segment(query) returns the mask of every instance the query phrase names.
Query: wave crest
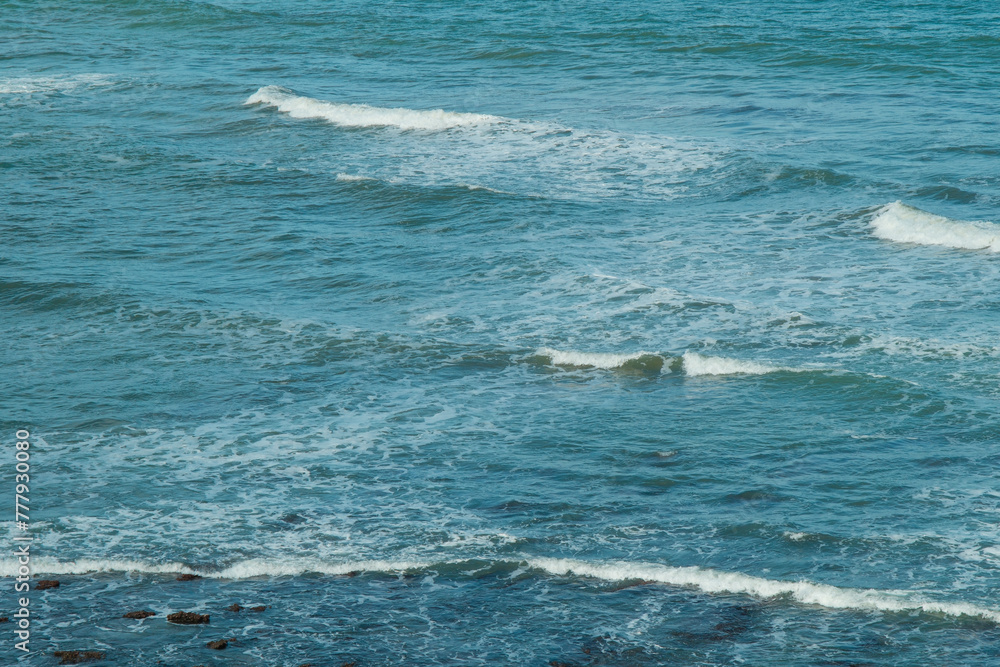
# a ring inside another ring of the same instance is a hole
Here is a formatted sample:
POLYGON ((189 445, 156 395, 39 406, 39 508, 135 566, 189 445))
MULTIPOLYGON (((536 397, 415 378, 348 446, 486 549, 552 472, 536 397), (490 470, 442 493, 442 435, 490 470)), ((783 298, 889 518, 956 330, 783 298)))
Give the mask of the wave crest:
POLYGON ((1000 226, 992 223, 961 221, 930 213, 897 201, 881 208, 872 219, 871 224, 874 236, 886 240, 924 245, 938 245, 962 249, 987 249, 992 252, 1000 252, 1000 226))
POLYGON ((731 375, 735 374, 758 375, 784 371, 794 371, 792 369, 754 362, 722 357, 705 356, 697 353, 688 351, 683 354, 682 358, 684 373, 689 376, 720 375, 731 375))
POLYGON ((613 369, 632 364, 654 366, 659 369, 663 364, 663 358, 655 353, 645 352, 639 352, 628 354, 600 353, 594 353, 571 351, 562 351, 551 348, 543 347, 536 352, 537 356, 549 358, 553 365, 564 366, 591 367, 605 369, 613 369), (648 360, 648 364, 641 363, 648 360))
MULTIPOLYGON (((970 603, 929 600, 913 591, 899 590, 845 588, 802 580, 798 581, 773 580, 737 572, 729 572, 697 567, 677 567, 660 564, 636 562, 589 562, 571 559, 543 558, 528 558, 518 561, 451 561, 429 562, 379 560, 346 561, 338 563, 291 559, 254 559, 238 562, 218 570, 198 570, 177 562, 159 564, 127 559, 84 559, 62 562, 49 558, 40 558, 32 561, 36 573, 73 575, 100 572, 138 572, 154 574, 198 574, 205 577, 221 579, 297 576, 307 574, 344 575, 360 572, 392 573, 450 567, 459 564, 476 562, 478 570, 485 564, 495 566, 527 567, 558 576, 579 576, 611 581, 643 580, 667 585, 691 587, 709 594, 733 593, 765 598, 784 596, 799 602, 828 608, 891 612, 919 611, 946 615, 979 617, 1000 624, 1000 611, 970 603)), ((0 576, 13 577, 17 575, 18 563, 14 560, 0 561, 0 576)))
POLYGON ((245 105, 262 104, 274 107, 294 118, 309 118, 322 119, 340 126, 351 127, 395 127, 405 130, 443 130, 463 126, 489 125, 501 121, 500 117, 480 114, 451 112, 440 110, 416 110, 404 108, 383 108, 360 104, 334 103, 296 95, 289 90, 276 86, 264 86, 246 100, 245 105))
POLYGON ((790 581, 772 580, 745 574, 692 567, 676 567, 654 564, 624 562, 597 564, 569 559, 555 559, 542 558, 527 561, 530 566, 557 575, 572 574, 611 581, 640 580, 678 586, 690 586, 708 593, 739 593, 763 598, 787 596, 801 603, 836 609, 851 609, 892 612, 919 611, 944 614, 950 616, 974 616, 1000 623, 1000 611, 968 603, 956 603, 927 600, 909 591, 843 588, 806 581, 790 581))

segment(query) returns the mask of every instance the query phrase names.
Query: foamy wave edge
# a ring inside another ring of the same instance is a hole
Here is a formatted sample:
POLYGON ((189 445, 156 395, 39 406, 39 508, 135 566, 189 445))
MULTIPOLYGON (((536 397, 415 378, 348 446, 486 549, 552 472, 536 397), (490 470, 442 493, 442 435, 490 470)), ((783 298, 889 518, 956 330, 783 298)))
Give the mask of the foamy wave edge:
POLYGON ((263 104, 274 107, 294 118, 307 119, 321 119, 345 127, 395 127, 406 130, 445 130, 457 127, 489 125, 505 120, 500 117, 482 114, 451 112, 440 110, 416 110, 404 108, 383 108, 360 104, 334 103, 297 95, 279 86, 263 86, 246 100, 245 105, 263 104))
POLYGON ((980 617, 1000 624, 1000 611, 968 603, 954 603, 926 600, 909 591, 841 588, 835 586, 804 581, 788 581, 772 580, 744 574, 692 567, 674 567, 652 564, 618 562, 597 564, 568 559, 543 559, 527 560, 529 566, 560 576, 575 575, 611 581, 640 580, 676 586, 689 586, 707 593, 730 593, 745 594, 761 598, 787 596, 799 602, 834 609, 850 609, 892 612, 919 611, 955 616, 980 617))
POLYGON ((873 236, 891 241, 924 245, 938 245, 961 249, 988 250, 992 252, 1000 252, 1000 225, 987 222, 972 222, 955 220, 927 212, 897 201, 884 206, 876 212, 871 222, 873 236))
POLYGON ((718 375, 760 375, 779 372, 804 372, 808 370, 777 366, 753 361, 748 361, 724 357, 708 356, 688 351, 678 358, 645 351, 625 354, 564 351, 543 347, 535 351, 535 356, 548 358, 551 364, 559 366, 590 367, 604 369, 613 369, 620 368, 631 362, 647 359, 653 363, 648 365, 658 367, 667 366, 677 370, 677 360, 685 374, 692 377, 718 375))
MULTIPOLYGON (((843 588, 806 581, 772 580, 745 574, 695 567, 675 567, 652 563, 611 562, 595 563, 571 559, 527 558, 520 561, 500 561, 516 566, 523 566, 557 576, 579 576, 615 582, 635 580, 693 588, 709 594, 744 594, 759 598, 786 596, 800 603, 835 609, 850 609, 889 612, 919 611, 946 615, 979 617, 1000 624, 1000 611, 969 603, 957 603, 928 600, 911 591, 843 588)), ((92 573, 135 572, 154 574, 197 574, 207 578, 228 579, 293 576, 308 574, 344 575, 359 572, 379 572, 388 573, 430 569, 436 566, 468 562, 468 560, 437 562, 366 560, 331 563, 317 561, 252 559, 236 563, 216 571, 199 570, 179 563, 156 564, 137 560, 87 559, 63 562, 48 558, 32 559, 34 574, 71 575, 92 573)), ((0 561, 0 577, 17 576, 17 561, 0 561)))
POLYGON ((801 369, 782 367, 751 361, 747 361, 723 357, 708 356, 688 351, 682 355, 683 368, 686 375, 691 376, 722 375, 760 375, 778 372, 801 372, 801 369))
POLYGON ((553 365, 566 366, 591 367, 606 369, 620 368, 628 362, 638 360, 644 357, 653 357, 663 362, 663 357, 657 354, 643 351, 629 354, 601 353, 594 353, 571 351, 562 351, 546 347, 537 350, 534 355, 549 358, 553 365))
MULTIPOLYGON (((38 558, 31 561, 33 573, 51 575, 72 575, 94 573, 135 572, 154 574, 196 574, 207 578, 230 579, 241 579, 261 577, 296 576, 311 573, 315 574, 342 575, 358 571, 375 572, 396 572, 427 568, 431 563, 410 561, 366 560, 341 563, 329 563, 318 561, 300 560, 277 561, 266 559, 252 559, 238 562, 217 570, 201 570, 178 562, 164 563, 151 563, 139 560, 91 559, 81 559, 73 561, 60 561, 49 558, 38 558)), ((15 561, 1 561, 0 566, 0 578, 17 576, 19 564, 15 561)))

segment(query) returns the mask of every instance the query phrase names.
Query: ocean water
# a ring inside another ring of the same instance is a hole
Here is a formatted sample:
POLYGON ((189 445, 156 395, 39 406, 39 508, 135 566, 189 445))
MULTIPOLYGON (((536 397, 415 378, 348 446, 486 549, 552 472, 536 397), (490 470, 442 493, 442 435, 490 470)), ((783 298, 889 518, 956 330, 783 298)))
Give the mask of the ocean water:
MULTIPOLYGON (((31 654, 15 651, 12 626, 0 646, 3 664, 53 665, 52 650, 100 650, 112 665, 939 665, 1000 664, 1000 383, 1000 100, 1000 10, 990 2, 521 2, 487 3, 117 0, 0 2, 0 282, 3 478, 13 517, 15 430, 30 429, 32 565, 36 578, 59 578, 59 589, 32 592, 31 654), (163 616, 179 610, 211 614, 207 626, 168 625, 163 616), (158 613, 142 622, 120 618, 138 608, 158 613), (228 637, 223 652, 204 644, 228 637)), ((6 590, 0 616, 15 612, 13 546, 0 559, 6 590)), ((5 519, 5 544, 22 533, 5 519)))

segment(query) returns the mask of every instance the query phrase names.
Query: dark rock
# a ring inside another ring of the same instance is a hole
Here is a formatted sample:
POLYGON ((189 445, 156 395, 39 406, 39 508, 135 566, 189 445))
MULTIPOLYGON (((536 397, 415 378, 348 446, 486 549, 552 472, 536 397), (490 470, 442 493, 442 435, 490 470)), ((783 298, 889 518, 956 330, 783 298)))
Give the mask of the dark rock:
POLYGON ((0 623, 9 622, 9 618, 5 616, 1 617, 0 618, 0 623))
POLYGON ((350 661, 352 662, 347 662, 343 663, 340 667, 356 667, 357 664, 356 661, 350 661))
POLYGON ((351 578, 355 577, 361 574, 361 572, 359 571, 351 571, 345 574, 346 577, 351 578))
POLYGON ((241 610, 245 607, 243 607, 237 603, 235 603, 226 609, 229 611, 236 612, 242 611, 241 610))
POLYGON ((281 520, 288 523, 297 524, 304 523, 306 519, 294 513, 290 513, 282 517, 281 520))
POLYGON ((256 612, 261 612, 265 611, 268 607, 264 606, 256 606, 258 607, 254 607, 250 608, 251 611, 256 612))
POLYGON ((167 616, 167 621, 176 624, 205 624, 209 623, 209 615, 205 615, 189 612, 178 612, 167 616))
POLYGON ((123 615, 123 618, 133 619, 137 619, 141 620, 156 615, 155 612, 149 611, 132 611, 134 612, 129 612, 123 615))
POLYGON ((211 641, 206 644, 208 648, 216 650, 221 650, 225 649, 228 645, 228 641, 223 639, 224 640, 211 641))
POLYGON ((52 656, 62 659, 59 664, 67 665, 78 664, 85 662, 100 660, 105 659, 105 653, 94 651, 55 651, 52 656))
POLYGON ((37 584, 35 588, 37 590, 45 590, 59 587, 61 583, 57 580, 40 580, 37 584))
POLYGON ((189 574, 185 573, 187 574, 182 574, 175 579, 178 581, 190 581, 199 579, 203 578, 199 575, 193 574, 189 574))

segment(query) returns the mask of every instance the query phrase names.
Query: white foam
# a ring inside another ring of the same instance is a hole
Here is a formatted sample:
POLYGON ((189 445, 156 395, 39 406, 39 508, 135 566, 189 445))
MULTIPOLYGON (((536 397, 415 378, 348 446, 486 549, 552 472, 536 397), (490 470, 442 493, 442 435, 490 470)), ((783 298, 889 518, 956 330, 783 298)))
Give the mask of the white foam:
POLYGON ((343 173, 339 173, 335 176, 337 181, 348 182, 371 181, 377 180, 377 179, 370 177, 359 175, 343 173))
POLYGON ((693 352, 688 351, 683 354, 683 368, 686 375, 693 376, 742 374, 757 375, 794 370, 782 367, 774 366, 751 361, 746 361, 722 357, 706 356, 693 352))
POLYGON ((403 108, 389 108, 310 98, 277 86, 264 86, 245 100, 246 104, 264 104, 300 119, 317 119, 345 127, 379 127, 424 131, 412 132, 381 131, 352 138, 360 142, 371 142, 363 152, 337 152, 338 171, 370 175, 382 182, 434 187, 458 186, 526 197, 599 198, 638 194, 658 199, 688 196, 692 183, 716 178, 715 172, 702 172, 718 164, 715 154, 721 148, 661 135, 640 135, 599 128, 571 128, 553 120, 521 119, 486 114, 403 108))
MULTIPOLYGON (((159 564, 136 560, 120 559, 81 559, 65 562, 46 557, 36 558, 32 557, 31 564, 33 574, 62 575, 70 575, 100 572, 140 572, 157 574, 162 573, 195 573, 193 570, 180 563, 167 563, 159 564)), ((17 561, 0 561, 0 577, 11 577, 17 575, 18 565, 17 561)))
MULTIPOLYGON (((80 559, 72 561, 60 561, 50 558, 32 558, 32 570, 34 574, 57 575, 70 575, 111 572, 134 572, 154 574, 197 574, 207 578, 238 579, 272 576, 296 576, 308 573, 340 575, 356 572, 393 572, 427 568, 429 563, 409 561, 369 560, 349 561, 338 563, 328 563, 320 561, 292 559, 284 560, 252 559, 238 562, 219 570, 205 570, 195 569, 181 563, 152 563, 145 561, 121 559, 80 559)), ((12 577, 17 575, 18 563, 14 561, 0 561, 0 577, 12 577)))
POLYGON ((1000 611, 968 603, 957 603, 928 600, 911 591, 843 588, 805 581, 789 581, 773 580, 744 574, 693 567, 673 567, 656 564, 617 562, 598 564, 569 559, 542 559, 529 559, 528 565, 556 575, 572 574, 611 581, 642 580, 678 586, 690 586, 708 593, 740 593, 762 598, 786 595, 799 602, 835 609, 851 609, 894 612, 899 611, 920 611, 957 616, 976 616, 1000 623, 1000 611))
POLYGON ((276 561, 265 559, 252 559, 231 565, 220 571, 207 574, 213 578, 238 579, 271 576, 296 576, 308 573, 332 575, 342 575, 354 572, 398 572, 429 567, 429 563, 409 561, 367 560, 338 563, 328 563, 319 561, 301 560, 276 561))
POLYGON ((550 348, 544 347, 536 351, 536 355, 550 358, 552 364, 557 365, 588 367, 593 367, 605 369, 611 369, 621 367, 627 362, 647 356, 658 356, 648 352, 638 352, 630 354, 594 353, 571 351, 561 351, 550 348))
POLYGON ((873 236, 887 240, 925 245, 938 245, 964 249, 986 249, 992 252, 1000 252, 1000 225, 987 222, 972 222, 955 220, 918 209, 896 201, 881 208, 872 219, 873 236))
MULTIPOLYGON (((707 593, 737 593, 763 598, 787 596, 799 602, 835 609, 851 609, 881 611, 921 611, 956 616, 976 616, 1000 623, 1000 611, 969 603, 932 601, 913 591, 845 588, 805 581, 772 580, 745 574, 695 567, 673 567, 660 564, 620 562, 594 563, 570 559, 530 558, 523 561, 529 567, 560 576, 573 575, 612 581, 642 580, 676 586, 691 586, 707 593)), ((303 559, 251 559, 232 564, 220 570, 201 570, 176 562, 158 564, 138 560, 116 559, 82 559, 65 562, 46 557, 31 560, 34 575, 72 575, 92 573, 133 572, 156 574, 197 574, 207 578, 226 579, 296 576, 307 574, 343 575, 355 572, 373 572, 392 573, 426 569, 447 563, 400 560, 360 560, 335 563, 303 559)), ((15 577, 19 563, 14 560, 0 561, 0 577, 15 577)))
POLYGON ((321 119, 344 127, 395 127, 406 130, 444 130, 457 127, 493 124, 505 120, 499 117, 481 114, 449 112, 442 110, 416 110, 404 108, 383 108, 360 104, 333 103, 297 95, 279 86, 264 86, 246 100, 245 105, 262 104, 274 107, 294 118, 310 118, 321 119))
POLYGON ((33 77, 24 77, 4 79, 0 80, 0 95, 28 94, 54 92, 66 92, 82 86, 109 85, 113 82, 108 75, 96 74, 81 74, 79 75, 72 75, 33 77))
POLYGON ((465 183, 458 183, 458 187, 463 187, 471 191, 485 191, 497 194, 514 195, 514 193, 485 186, 465 183))

